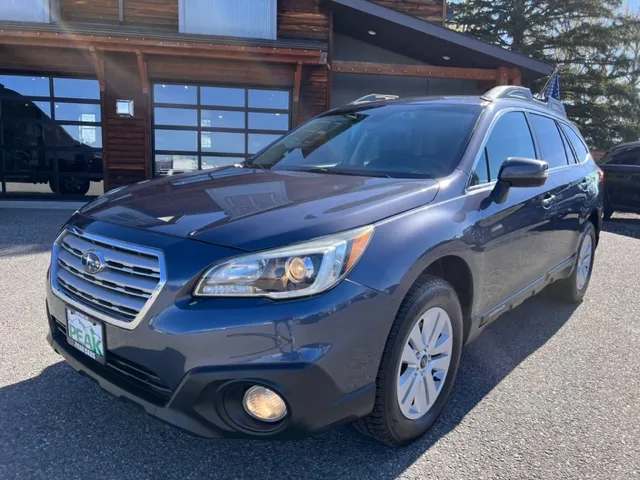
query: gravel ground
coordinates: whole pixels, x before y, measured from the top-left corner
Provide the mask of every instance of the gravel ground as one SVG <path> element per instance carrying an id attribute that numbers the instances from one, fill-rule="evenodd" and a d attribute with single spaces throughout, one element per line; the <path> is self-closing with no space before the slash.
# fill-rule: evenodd
<path id="1" fill-rule="evenodd" d="M 159 478 L 239 478 L 468 479 L 501 478 L 578 479 L 640 478 L 640 295 L 640 217 L 616 215 L 603 232 L 590 290 L 584 302 L 576 308 L 553 302 L 546 297 L 534 298 L 493 324 L 480 338 L 466 349 L 451 400 L 427 437 L 404 449 L 385 448 L 344 428 L 300 442 L 273 442 L 210 440 L 196 438 L 158 422 L 133 407 L 119 401 L 73 371 L 46 345 L 43 291 L 51 241 L 69 213 L 58 211 L 0 209 L 0 478 L 51 478 L 136 479 Z"/>

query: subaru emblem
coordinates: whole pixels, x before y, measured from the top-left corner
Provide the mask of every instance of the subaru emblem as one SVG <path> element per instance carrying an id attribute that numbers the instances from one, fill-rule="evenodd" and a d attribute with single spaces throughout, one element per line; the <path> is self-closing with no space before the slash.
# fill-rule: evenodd
<path id="1" fill-rule="evenodd" d="M 82 264 L 85 271 L 90 274 L 95 274 L 100 272 L 106 268 L 106 262 L 104 257 L 102 253 L 93 249 L 88 251 L 84 252 L 81 258 Z"/>

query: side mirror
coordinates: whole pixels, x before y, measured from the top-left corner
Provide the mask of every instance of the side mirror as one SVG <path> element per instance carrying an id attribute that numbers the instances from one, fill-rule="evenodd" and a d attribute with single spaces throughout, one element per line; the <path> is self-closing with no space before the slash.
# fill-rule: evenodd
<path id="1" fill-rule="evenodd" d="M 493 198 L 498 203 L 503 203 L 506 199 L 508 192 L 511 187 L 538 187 L 544 185 L 548 177 L 548 164 L 544 161 L 532 159 L 515 157 L 509 157 L 502 165 L 500 169 L 496 186 L 493 192 Z"/>

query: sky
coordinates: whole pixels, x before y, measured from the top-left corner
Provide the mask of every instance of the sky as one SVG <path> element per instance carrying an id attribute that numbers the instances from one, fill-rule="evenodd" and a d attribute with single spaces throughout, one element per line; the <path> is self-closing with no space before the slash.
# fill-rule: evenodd
<path id="1" fill-rule="evenodd" d="M 640 13 L 640 0 L 624 0 L 624 6 L 629 8 L 629 9 Z M 449 2 L 453 3 L 457 3 L 461 1 L 462 0 L 449 0 Z"/>

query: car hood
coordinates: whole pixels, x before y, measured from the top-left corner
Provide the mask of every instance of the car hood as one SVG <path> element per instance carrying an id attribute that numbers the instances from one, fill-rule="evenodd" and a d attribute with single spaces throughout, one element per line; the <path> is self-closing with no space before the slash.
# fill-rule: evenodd
<path id="1" fill-rule="evenodd" d="M 82 209 L 82 214 L 98 220 L 140 229 L 251 251 L 288 244 L 334 233 L 369 224 L 431 202 L 438 191 L 438 182 L 431 179 L 399 179 L 302 172 L 262 170 L 229 167 L 210 171 L 167 177 L 153 181 L 147 181 L 105 194 Z"/>

